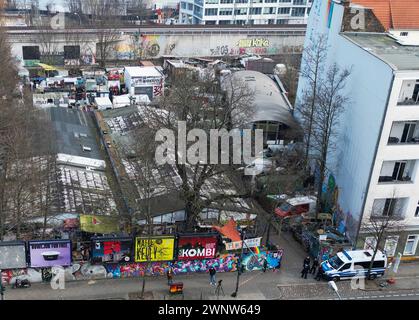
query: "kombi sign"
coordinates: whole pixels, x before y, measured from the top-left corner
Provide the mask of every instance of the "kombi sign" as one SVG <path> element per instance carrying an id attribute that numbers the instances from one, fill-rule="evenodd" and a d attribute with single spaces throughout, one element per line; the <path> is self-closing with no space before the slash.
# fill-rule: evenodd
<path id="1" fill-rule="evenodd" d="M 178 244 L 178 260 L 191 260 L 210 259 L 215 258 L 217 245 L 217 237 L 210 235 L 212 236 L 180 236 Z"/>

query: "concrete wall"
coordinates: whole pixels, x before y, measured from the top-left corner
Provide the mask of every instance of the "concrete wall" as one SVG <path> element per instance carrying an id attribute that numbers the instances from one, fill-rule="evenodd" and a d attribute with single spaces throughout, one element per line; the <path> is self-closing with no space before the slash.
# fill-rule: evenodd
<path id="1" fill-rule="evenodd" d="M 290 52 L 300 52 L 302 48 L 304 36 L 281 36 L 275 35 L 261 36 L 257 36 L 234 34 L 212 34 L 210 35 L 145 35 L 137 41 L 131 36 L 124 36 L 123 40 L 118 43 L 115 49 L 115 57 L 118 59 L 130 59 L 134 57 L 151 58 L 158 58 L 164 55 L 170 55 L 182 57 L 207 57 L 212 56 L 217 57 L 230 55 L 231 56 L 247 53 L 253 53 L 261 55 L 275 55 Z"/>
<path id="2" fill-rule="evenodd" d="M 219 30 L 219 32 L 188 32 L 178 31 L 172 34 L 162 33 L 148 34 L 144 32 L 140 37 L 132 32 L 123 32 L 119 41 L 115 43 L 109 58 L 121 60 L 160 58 L 165 55 L 184 57 L 210 57 L 235 56 L 247 53 L 252 53 L 266 56 L 294 52 L 301 52 L 304 41 L 304 35 L 300 28 L 297 34 L 286 31 L 279 33 L 274 27 L 271 32 L 263 32 L 259 35 L 256 29 L 244 29 L 239 32 L 234 32 Z M 22 46 L 39 46 L 41 53 L 46 45 L 59 55 L 64 55 L 64 45 L 80 45 L 82 58 L 81 64 L 96 63 L 97 41 L 94 36 L 86 34 L 77 39 L 70 37 L 68 33 L 58 34 L 48 39 L 48 43 L 42 44 L 42 39 L 35 34 L 20 34 L 10 34 L 12 52 L 19 62 L 23 60 Z"/>

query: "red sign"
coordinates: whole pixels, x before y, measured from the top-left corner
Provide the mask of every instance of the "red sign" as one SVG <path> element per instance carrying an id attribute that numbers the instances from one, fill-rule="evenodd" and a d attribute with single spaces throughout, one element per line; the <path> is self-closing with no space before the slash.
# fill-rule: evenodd
<path id="1" fill-rule="evenodd" d="M 217 242 L 217 238 L 214 236 L 185 236 L 181 236 L 178 243 L 178 260 L 191 260 L 210 259 L 215 258 L 216 252 Z"/>

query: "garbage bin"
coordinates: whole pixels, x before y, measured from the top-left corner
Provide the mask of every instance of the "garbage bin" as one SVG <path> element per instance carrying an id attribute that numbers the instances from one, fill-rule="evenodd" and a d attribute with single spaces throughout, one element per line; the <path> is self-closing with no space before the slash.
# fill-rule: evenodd
<path id="1" fill-rule="evenodd" d="M 181 282 L 177 283 L 173 283 L 170 285 L 169 292 L 172 294 L 179 294 L 183 293 L 183 283 Z"/>

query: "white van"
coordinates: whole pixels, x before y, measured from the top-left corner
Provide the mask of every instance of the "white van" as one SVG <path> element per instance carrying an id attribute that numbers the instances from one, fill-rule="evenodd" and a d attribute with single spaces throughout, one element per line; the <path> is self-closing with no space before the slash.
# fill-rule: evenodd
<path id="1" fill-rule="evenodd" d="M 321 265 L 324 277 L 328 280 L 337 281 L 343 279 L 349 279 L 355 276 L 367 276 L 368 271 L 373 254 L 373 250 L 356 250 L 352 251 L 346 251 L 338 252 L 336 255 L 325 261 Z M 387 265 L 387 257 L 382 251 L 378 251 L 375 257 L 369 279 L 374 279 L 384 275 Z"/>

